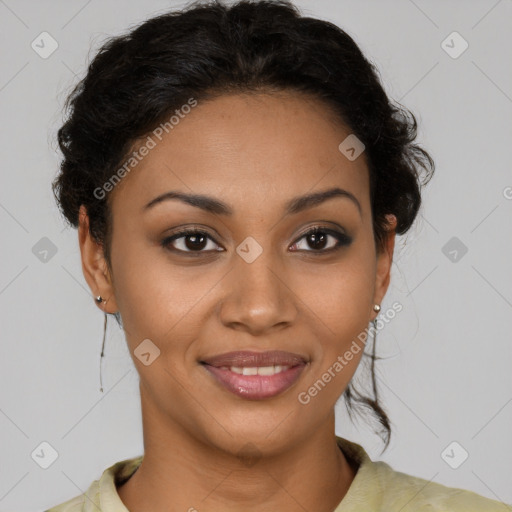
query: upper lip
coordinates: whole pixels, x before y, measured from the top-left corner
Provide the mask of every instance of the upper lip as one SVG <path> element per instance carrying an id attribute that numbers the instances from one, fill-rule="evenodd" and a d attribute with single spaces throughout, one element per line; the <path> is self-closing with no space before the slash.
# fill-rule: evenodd
<path id="1" fill-rule="evenodd" d="M 201 362 L 208 365 L 216 367 L 260 367 L 280 365 L 281 366 L 294 366 L 306 364 L 306 359 L 298 354 L 284 351 L 269 351 L 263 352 L 241 351 L 225 353 L 202 360 Z"/>

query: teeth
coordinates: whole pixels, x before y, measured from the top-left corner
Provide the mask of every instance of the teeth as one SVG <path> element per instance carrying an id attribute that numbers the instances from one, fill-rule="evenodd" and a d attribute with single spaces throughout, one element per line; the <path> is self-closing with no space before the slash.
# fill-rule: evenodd
<path id="1" fill-rule="evenodd" d="M 288 370 L 290 366 L 280 365 L 274 365 L 276 366 L 256 367 L 229 367 L 229 370 L 233 372 L 241 375 L 252 376 L 254 375 L 269 376 Z"/>
<path id="2" fill-rule="evenodd" d="M 258 375 L 262 375 L 266 376 L 273 375 L 276 373 L 275 368 L 274 366 L 270 366 L 266 367 L 259 367 L 258 370 Z"/>

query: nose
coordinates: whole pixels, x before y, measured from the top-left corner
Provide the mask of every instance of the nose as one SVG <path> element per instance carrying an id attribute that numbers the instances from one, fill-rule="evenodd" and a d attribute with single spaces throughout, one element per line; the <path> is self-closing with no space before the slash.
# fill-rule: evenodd
<path id="1" fill-rule="evenodd" d="M 225 326 L 241 331 L 245 331 L 256 336 L 288 327 L 294 322 L 298 314 L 298 298 L 293 292 L 289 274 L 281 263 L 272 260 L 270 252 L 264 250 L 256 260 L 249 263 L 236 254 L 233 261 L 234 268 L 227 275 L 224 281 L 226 292 L 220 308 L 220 319 Z"/>

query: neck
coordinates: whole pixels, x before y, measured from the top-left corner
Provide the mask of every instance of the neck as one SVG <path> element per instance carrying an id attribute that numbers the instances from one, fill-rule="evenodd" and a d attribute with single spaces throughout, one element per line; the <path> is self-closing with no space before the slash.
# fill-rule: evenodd
<path id="1" fill-rule="evenodd" d="M 256 512 L 275 510 L 294 512 L 313 510 L 320 512 L 332 512 L 344 497 L 355 475 L 356 469 L 350 465 L 336 443 L 334 428 L 334 411 L 321 427 L 312 434 L 297 442 L 286 451 L 265 455 L 249 444 L 246 450 L 235 455 L 208 444 L 190 434 L 189 430 L 168 421 L 155 421 L 156 407 L 152 411 L 150 405 L 143 401 L 144 458 L 140 467 L 126 483 L 118 488 L 119 496 L 130 512 L 142 512 L 146 510 L 157 512 L 207 510 L 211 512 L 232 512 L 246 509 Z"/>

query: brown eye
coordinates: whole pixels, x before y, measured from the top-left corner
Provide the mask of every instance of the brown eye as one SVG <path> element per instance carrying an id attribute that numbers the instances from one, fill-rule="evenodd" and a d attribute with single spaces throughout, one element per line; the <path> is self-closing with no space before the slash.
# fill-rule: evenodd
<path id="1" fill-rule="evenodd" d="M 218 251 L 223 249 L 210 248 L 208 251 L 203 250 L 208 246 L 208 241 L 212 241 L 214 246 L 217 245 L 207 232 L 195 229 L 186 229 L 180 231 L 169 237 L 165 238 L 160 244 L 165 248 L 177 252 L 182 252 L 186 253 L 195 252 L 199 253 L 202 252 L 208 252 L 212 250 Z"/>
<path id="2" fill-rule="evenodd" d="M 333 251 L 341 248 L 341 247 L 349 245 L 352 241 L 350 237 L 340 232 L 326 228 L 318 227 L 314 227 L 304 234 L 298 241 L 293 244 L 292 248 L 296 250 L 306 250 L 306 252 L 318 252 L 320 253 Z M 305 239 L 307 245 L 313 249 L 309 250 L 299 247 L 300 241 Z"/>

